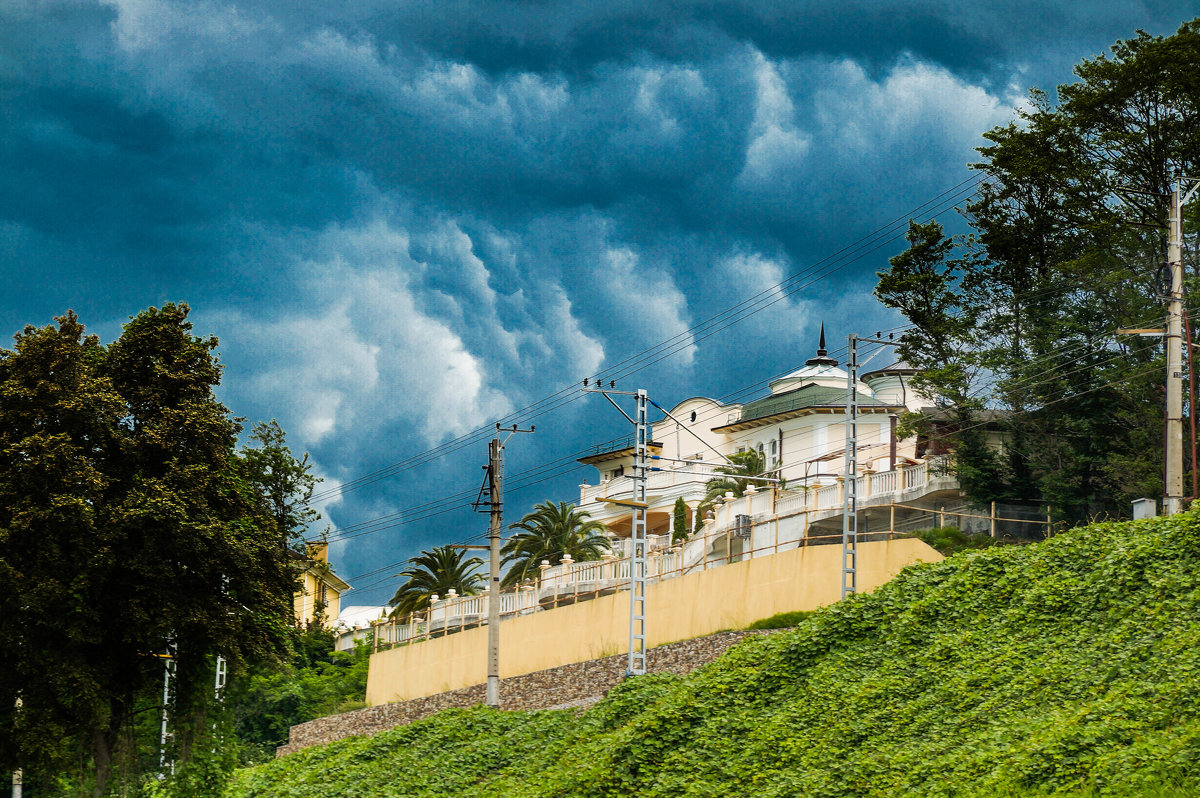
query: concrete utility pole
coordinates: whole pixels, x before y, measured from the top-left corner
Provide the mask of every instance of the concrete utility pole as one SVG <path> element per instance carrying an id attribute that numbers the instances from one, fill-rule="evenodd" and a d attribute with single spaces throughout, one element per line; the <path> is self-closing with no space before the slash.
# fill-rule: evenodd
<path id="1" fill-rule="evenodd" d="M 503 519 L 504 448 L 508 439 L 518 432 L 534 433 L 535 426 L 523 431 L 515 424 L 507 431 L 509 435 L 502 440 L 500 436 L 501 426 L 496 423 L 497 435 L 489 443 L 489 455 L 485 485 L 490 522 L 488 535 L 489 539 L 488 644 L 487 683 L 485 701 L 487 706 L 495 708 L 500 707 L 499 680 L 500 570 L 500 547 Z M 468 546 L 461 548 L 475 548 Z"/>
<path id="2" fill-rule="evenodd" d="M 1200 181 L 1178 176 L 1173 182 L 1170 202 L 1167 263 L 1171 278 L 1168 300 L 1166 339 L 1166 437 L 1164 503 L 1164 513 L 1169 516 L 1183 511 L 1183 391 L 1182 354 L 1184 306 L 1183 301 L 1182 209 L 1200 186 Z M 1184 194 L 1183 181 L 1194 183 Z"/>
<path id="3" fill-rule="evenodd" d="M 488 657 L 488 671 L 485 700 L 488 707 L 500 708 L 499 686 L 500 562 L 500 543 L 502 524 L 503 447 L 498 436 L 489 442 L 488 488 L 490 503 L 489 548 Z"/>

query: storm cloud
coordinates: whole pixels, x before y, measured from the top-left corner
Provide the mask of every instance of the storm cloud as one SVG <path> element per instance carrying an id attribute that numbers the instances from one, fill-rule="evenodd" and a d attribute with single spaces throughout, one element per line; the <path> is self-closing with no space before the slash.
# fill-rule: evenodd
<path id="1" fill-rule="evenodd" d="M 896 322 L 868 297 L 874 274 L 900 246 L 886 241 L 829 276 L 790 294 L 775 286 L 966 180 L 983 130 L 1008 121 L 1030 87 L 1069 82 L 1071 65 L 1140 28 L 1168 34 L 1187 16 L 1182 3 L 892 3 L 624 2 L 231 2 L 224 0 L 0 1 L 0 261 L 8 278 L 0 315 L 11 332 L 73 308 L 107 339 L 131 313 L 149 305 L 188 300 L 199 329 L 222 337 L 223 400 L 251 420 L 277 418 L 333 487 L 419 455 L 409 468 L 322 503 L 335 534 L 385 516 L 384 528 L 339 542 L 334 563 L 349 578 L 483 529 L 466 509 L 427 517 L 412 508 L 475 490 L 485 446 L 450 443 L 667 340 L 672 354 L 646 366 L 635 378 L 665 404 L 696 394 L 720 396 L 757 386 L 809 356 L 818 323 L 827 321 L 832 339 Z M 513 473 L 557 463 L 514 484 L 510 513 L 548 497 L 569 500 L 586 473 L 569 458 L 585 444 L 625 433 L 617 414 L 569 391 L 539 407 L 538 431 L 511 448 Z M 715 335 L 695 326 L 762 291 L 762 309 Z M 393 586 L 370 577 L 353 603 L 382 601 Z M 964 194 L 951 192 L 924 209 L 949 216 Z"/>

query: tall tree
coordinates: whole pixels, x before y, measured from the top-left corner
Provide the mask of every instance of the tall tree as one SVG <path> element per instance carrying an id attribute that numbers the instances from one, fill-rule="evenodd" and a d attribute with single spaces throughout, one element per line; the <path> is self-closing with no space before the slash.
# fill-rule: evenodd
<path id="1" fill-rule="evenodd" d="M 0 737 L 0 767 L 46 772 L 64 768 L 59 753 L 77 751 L 93 764 L 96 794 L 101 795 L 112 772 L 118 741 L 130 721 L 138 695 L 161 678 L 162 662 L 153 656 L 173 640 L 178 650 L 176 718 L 203 717 L 211 692 L 211 668 L 218 651 L 234 666 L 286 652 L 286 624 L 294 575 L 261 500 L 243 477 L 234 449 L 238 425 L 212 394 L 221 372 L 213 353 L 217 339 L 192 336 L 187 305 L 168 305 L 136 315 L 107 350 L 69 313 L 47 328 L 26 327 L 11 351 L 0 351 L 0 579 L 0 644 L 8 655 L 0 676 L 0 704 L 10 708 L 19 694 L 23 706 L 13 719 L 13 734 Z M 179 723 L 180 756 L 189 756 L 191 724 Z"/>
<path id="2" fill-rule="evenodd" d="M 476 571 L 484 562 L 478 557 L 466 558 L 466 550 L 443 545 L 423 552 L 408 561 L 408 566 L 400 575 L 405 579 L 389 602 L 389 606 L 393 607 L 391 617 L 399 617 L 428 607 L 432 595 L 446 596 L 452 587 L 459 595 L 476 595 L 484 584 L 484 577 Z"/>
<path id="3" fill-rule="evenodd" d="M 978 350 L 979 303 L 964 297 L 963 282 L 975 269 L 970 259 L 949 257 L 955 252 L 955 240 L 944 236 L 942 227 L 935 221 L 923 224 L 911 220 L 906 238 L 910 248 L 889 260 L 890 270 L 880 272 L 875 294 L 885 305 L 902 311 L 913 327 L 901 336 L 898 354 L 919 370 L 911 382 L 917 391 L 934 397 L 945 413 L 938 420 L 919 413 L 908 413 L 901 418 L 900 435 L 919 433 L 927 439 L 938 437 L 949 438 L 943 448 L 953 452 L 953 470 L 965 490 L 977 500 L 990 501 L 1004 495 L 998 461 L 986 440 L 987 431 L 983 421 L 984 400 L 978 394 L 981 361 Z"/>
<path id="4" fill-rule="evenodd" d="M 311 465 L 306 451 L 300 459 L 295 458 L 287 445 L 285 433 L 276 420 L 255 424 L 250 437 L 256 446 L 244 448 L 241 454 L 248 480 L 266 503 L 268 511 L 274 520 L 280 545 L 286 548 L 294 545 L 309 527 L 321 518 L 320 514 L 309 506 L 316 484 L 322 480 L 311 473 Z"/>
<path id="5" fill-rule="evenodd" d="M 502 586 L 510 586 L 538 576 L 540 563 L 545 559 L 552 565 L 559 564 L 566 554 L 576 561 L 597 560 L 610 549 L 604 524 L 592 519 L 587 511 L 578 510 L 573 504 L 547 501 L 538 505 L 510 528 L 516 531 L 502 548 L 503 564 L 507 569 L 502 580 Z"/>
<path id="6" fill-rule="evenodd" d="M 987 176 L 974 200 L 963 210 L 976 234 L 943 254 L 943 264 L 961 267 L 951 283 L 959 296 L 945 316 L 970 319 L 950 362 L 985 379 L 956 394 L 952 369 L 927 361 L 919 364 L 953 413 L 985 406 L 1005 410 L 1008 427 L 1004 461 L 980 472 L 969 491 L 975 496 L 1049 499 L 1068 519 L 1127 509 L 1129 497 L 1162 493 L 1162 350 L 1160 342 L 1116 337 L 1116 328 L 1163 326 L 1161 265 L 1165 255 L 1167 188 L 1172 173 L 1196 174 L 1200 159 L 1200 21 L 1193 20 L 1165 39 L 1143 33 L 1076 67 L 1077 82 L 1059 88 L 1057 105 L 1036 90 L 1016 122 L 987 131 L 982 162 L 972 165 Z M 880 298 L 904 312 L 917 326 L 906 338 L 914 351 L 938 337 L 909 306 L 917 295 L 910 286 L 887 285 L 881 274 Z M 946 431 L 952 439 L 979 422 Z M 1194 210 L 1186 229 L 1196 229 Z"/>

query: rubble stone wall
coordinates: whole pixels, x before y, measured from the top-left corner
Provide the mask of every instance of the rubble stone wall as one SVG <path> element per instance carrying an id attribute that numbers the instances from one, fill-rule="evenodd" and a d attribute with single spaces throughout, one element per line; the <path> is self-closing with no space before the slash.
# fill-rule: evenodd
<path id="1" fill-rule="evenodd" d="M 586 706 L 601 698 L 624 677 L 627 661 L 627 653 L 563 666 L 500 680 L 502 710 L 530 710 Z M 407 724 L 448 708 L 464 708 L 483 703 L 485 699 L 485 685 L 481 684 L 422 698 L 374 706 L 318 719 L 290 728 L 289 743 L 276 749 L 278 756 L 352 736 L 371 734 Z M 647 652 L 647 671 L 653 673 L 686 674 L 712 661 L 745 637 L 764 632 L 730 631 L 655 647 Z"/>

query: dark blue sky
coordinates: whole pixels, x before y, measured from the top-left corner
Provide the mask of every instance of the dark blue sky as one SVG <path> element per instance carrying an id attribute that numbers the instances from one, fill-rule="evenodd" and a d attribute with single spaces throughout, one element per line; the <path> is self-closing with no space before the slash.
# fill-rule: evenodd
<path id="1" fill-rule="evenodd" d="M 394 588 L 393 566 L 424 547 L 471 538 L 486 526 L 456 495 L 477 489 L 488 434 L 465 435 L 668 340 L 675 352 L 621 381 L 626 388 L 645 387 L 665 406 L 695 394 L 742 399 L 809 356 L 822 319 L 834 342 L 897 322 L 869 297 L 875 274 L 902 245 L 890 236 L 820 280 L 800 280 L 796 291 L 710 336 L 688 330 L 793 274 L 807 274 L 829 256 L 967 179 L 981 132 L 1009 120 L 1028 89 L 1069 82 L 1071 66 L 1140 28 L 1167 35 L 1193 14 L 1184 2 L 849 2 L 604 2 L 369 0 L 353 3 L 202 0 L 0 0 L 0 261 L 7 289 L 0 296 L 0 329 L 15 332 L 72 308 L 107 341 L 125 319 L 148 305 L 187 300 L 200 332 L 218 334 L 227 374 L 220 395 L 238 416 L 279 420 L 332 487 L 402 461 L 412 467 L 344 494 L 324 509 L 336 535 L 375 530 L 334 544 L 339 573 L 364 588 L 347 603 L 382 603 Z M 586 444 L 625 433 L 622 419 L 601 400 L 569 392 L 529 420 L 539 429 L 510 445 L 510 519 L 544 498 L 574 500 L 586 470 L 569 457 Z M 928 206 L 953 227 L 954 192 Z M 383 528 L 355 526 L 388 516 Z"/>

